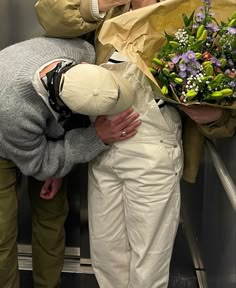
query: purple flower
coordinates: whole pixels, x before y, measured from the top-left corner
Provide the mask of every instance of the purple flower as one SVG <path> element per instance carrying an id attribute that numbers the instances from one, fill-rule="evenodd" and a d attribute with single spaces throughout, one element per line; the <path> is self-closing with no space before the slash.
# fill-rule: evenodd
<path id="1" fill-rule="evenodd" d="M 205 3 L 205 5 L 210 7 L 211 5 L 211 0 L 202 0 L 203 3 Z"/>
<path id="2" fill-rule="evenodd" d="M 216 57 L 212 56 L 210 60 L 212 63 L 213 64 L 216 66 L 220 67 L 221 65 L 221 63 Z"/>
<path id="3" fill-rule="evenodd" d="M 232 59 L 228 59 L 228 64 L 233 67 L 234 65 L 234 61 Z"/>
<path id="4" fill-rule="evenodd" d="M 180 70 L 179 75 L 181 78 L 186 78 L 187 77 L 187 73 L 185 71 L 181 71 Z"/>
<path id="5" fill-rule="evenodd" d="M 179 64 L 179 67 L 180 71 L 186 71 L 187 67 L 186 64 Z"/>
<path id="6" fill-rule="evenodd" d="M 194 64 L 197 70 L 200 70 L 201 66 L 201 65 L 197 60 Z"/>
<path id="7" fill-rule="evenodd" d="M 231 81 L 230 83 L 229 81 L 229 86 L 232 88 L 236 88 L 236 81 Z"/>
<path id="8" fill-rule="evenodd" d="M 187 67 L 187 71 L 188 71 L 190 75 L 195 76 L 197 73 L 196 67 L 192 66 L 193 65 L 188 65 Z"/>
<path id="9" fill-rule="evenodd" d="M 180 58 L 179 56 L 175 55 L 175 56 L 171 58 L 171 61 L 175 64 L 177 64 L 179 62 Z"/>
<path id="10" fill-rule="evenodd" d="M 211 33 L 218 32 L 219 31 L 219 27 L 216 25 L 212 23 L 208 23 L 207 22 L 206 27 L 208 30 L 208 31 L 213 32 Z"/>
<path id="11" fill-rule="evenodd" d="M 193 23 L 192 28 L 197 29 L 199 26 L 199 24 L 195 23 Z"/>
<path id="12" fill-rule="evenodd" d="M 196 57 L 194 52 L 190 50 L 185 53 L 183 53 L 181 57 L 185 63 L 191 62 L 195 62 L 196 61 Z"/>
<path id="13" fill-rule="evenodd" d="M 205 14 L 201 13 L 197 13 L 196 16 L 196 22 L 198 22 L 198 23 L 203 21 L 205 18 Z"/>
<path id="14" fill-rule="evenodd" d="M 159 55 L 166 61 L 165 65 L 171 73 L 165 73 L 167 78 L 163 79 L 163 74 L 155 74 L 158 80 L 170 86 L 175 90 L 181 101 L 186 102 L 194 100 L 187 97 L 185 93 L 190 89 L 195 90 L 198 94 L 195 100 L 200 101 L 209 101 L 205 96 L 211 95 L 215 90 L 217 91 L 228 87 L 234 91 L 230 97 L 236 104 L 236 70 L 235 65 L 236 49 L 235 44 L 236 28 L 233 21 L 234 17 L 228 19 L 228 24 L 221 22 L 217 22 L 211 11 L 213 1 L 209 0 L 201 0 L 203 4 L 196 13 L 194 10 L 190 18 L 191 22 L 184 19 L 184 28 L 180 29 L 175 33 L 173 38 L 166 37 L 168 41 L 173 40 L 179 43 L 174 51 L 173 45 L 166 45 Z M 214 99 L 216 104 L 228 105 L 230 102 L 219 99 Z M 223 81 L 214 81 L 215 77 L 220 74 L 223 74 Z M 177 81 L 176 74 L 183 81 Z M 198 34 L 196 38 L 196 32 Z M 201 25 L 202 27 L 198 30 Z"/>
<path id="15" fill-rule="evenodd" d="M 229 34 L 236 35 L 236 28 L 232 27 L 228 27 L 227 30 Z"/>

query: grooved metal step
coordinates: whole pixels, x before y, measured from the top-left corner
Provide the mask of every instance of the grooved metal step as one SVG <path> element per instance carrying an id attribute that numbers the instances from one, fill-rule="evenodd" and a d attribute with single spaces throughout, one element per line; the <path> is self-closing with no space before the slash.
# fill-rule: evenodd
<path id="1" fill-rule="evenodd" d="M 66 247 L 65 252 L 64 264 L 63 271 L 61 272 L 68 273 L 79 273 L 92 274 L 94 273 L 91 264 L 91 259 L 81 258 L 80 257 L 80 248 L 74 247 Z M 19 244 L 18 247 L 18 256 L 19 270 L 32 270 L 32 249 L 31 245 L 27 245 Z"/>

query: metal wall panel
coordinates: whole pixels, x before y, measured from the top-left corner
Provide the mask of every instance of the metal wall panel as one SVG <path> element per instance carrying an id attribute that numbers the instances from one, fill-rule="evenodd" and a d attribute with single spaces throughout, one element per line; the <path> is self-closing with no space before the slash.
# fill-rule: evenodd
<path id="1" fill-rule="evenodd" d="M 202 241 L 203 253 L 209 288 L 231 288 L 236 287 L 236 214 L 222 185 L 209 157 L 206 157 L 205 168 L 204 194 L 202 220 Z M 223 139 L 216 141 L 216 148 L 231 176 L 236 184 L 236 137 L 227 139 Z M 236 199 L 236 194 L 234 196 Z"/>
<path id="2" fill-rule="evenodd" d="M 38 24 L 36 15 L 34 11 L 34 4 L 37 2 L 33 0 L 0 0 L 0 36 L 1 34 L 0 43 L 0 49 L 1 49 L 9 45 L 32 37 L 42 35 L 43 31 L 39 24 Z"/>

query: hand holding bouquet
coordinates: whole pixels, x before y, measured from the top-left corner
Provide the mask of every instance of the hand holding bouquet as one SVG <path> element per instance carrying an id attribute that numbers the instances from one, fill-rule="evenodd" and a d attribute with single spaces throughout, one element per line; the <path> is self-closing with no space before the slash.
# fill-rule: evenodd
<path id="1" fill-rule="evenodd" d="M 149 68 L 152 73 L 161 87 L 161 90 L 164 95 L 169 95 L 175 100 L 187 104 L 200 104 L 205 102 L 215 104 L 226 106 L 230 106 L 236 102 L 236 12 L 225 22 L 218 23 L 211 11 L 211 0 L 202 0 L 204 6 L 199 8 L 197 13 L 192 13 L 189 17 L 185 14 L 182 15 L 184 25 L 183 28 L 177 30 L 173 36 L 165 33 L 166 43 L 160 50 L 156 57 L 152 61 L 153 65 Z"/>

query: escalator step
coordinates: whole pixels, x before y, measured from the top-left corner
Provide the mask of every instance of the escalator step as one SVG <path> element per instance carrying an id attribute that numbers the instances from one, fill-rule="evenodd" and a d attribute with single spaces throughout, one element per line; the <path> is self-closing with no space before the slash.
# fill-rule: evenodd
<path id="1" fill-rule="evenodd" d="M 68 288 L 66 287 L 75 288 L 99 288 L 99 287 L 96 280 L 94 275 L 69 273 L 62 273 L 62 279 L 61 288 Z M 175 274 L 177 275 L 172 275 L 170 276 L 170 280 L 168 288 L 197 288 L 199 287 L 196 281 L 196 278 L 187 275 Z M 32 286 L 32 272 L 30 271 L 22 271 L 21 269 L 20 274 L 21 279 L 21 283 L 20 287 L 25 288 L 31 288 Z"/>

